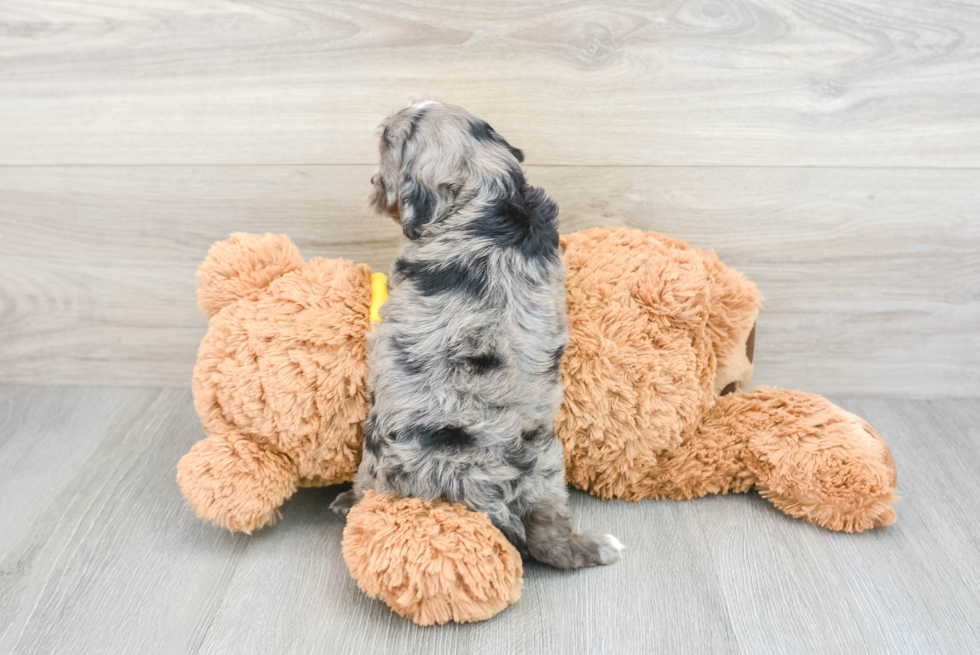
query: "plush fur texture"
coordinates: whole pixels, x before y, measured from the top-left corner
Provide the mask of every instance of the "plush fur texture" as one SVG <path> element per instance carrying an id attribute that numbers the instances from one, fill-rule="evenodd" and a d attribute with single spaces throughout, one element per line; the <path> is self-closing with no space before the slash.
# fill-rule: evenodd
<path id="1" fill-rule="evenodd" d="M 351 480 L 359 464 L 367 409 L 366 333 L 369 329 L 370 268 L 344 260 L 315 260 L 305 264 L 288 237 L 237 234 L 213 247 L 199 270 L 199 305 L 211 316 L 209 330 L 200 347 L 192 383 L 196 409 L 209 436 L 179 462 L 178 480 L 189 502 L 201 518 L 231 530 L 250 531 L 276 521 L 279 506 L 300 486 L 323 486 Z"/>
<path id="2" fill-rule="evenodd" d="M 567 392 L 556 422 L 556 433 L 564 443 L 569 482 L 600 497 L 634 500 L 649 498 L 685 499 L 713 493 L 739 493 L 754 488 L 785 512 L 838 531 L 859 531 L 893 522 L 897 472 L 886 444 L 868 424 L 816 395 L 766 388 L 720 396 L 719 376 L 743 389 L 751 375 L 751 341 L 761 298 L 751 283 L 735 271 L 724 267 L 715 255 L 653 233 L 622 229 L 591 229 L 563 237 L 571 339 L 562 367 Z"/>
<path id="3" fill-rule="evenodd" d="M 884 441 L 866 422 L 820 397 L 802 392 L 767 389 L 721 394 L 717 380 L 724 370 L 740 370 L 735 380 L 744 389 L 751 374 L 750 340 L 761 298 L 751 283 L 714 257 L 661 234 L 608 227 L 563 236 L 570 342 L 560 366 L 566 393 L 554 427 L 562 443 L 569 482 L 603 498 L 686 498 L 756 489 L 784 512 L 830 529 L 855 532 L 894 522 L 896 466 Z M 359 457 L 367 406 L 366 334 L 369 328 L 370 270 L 342 260 L 302 263 L 286 237 L 238 235 L 214 246 L 201 269 L 201 306 L 212 316 L 194 377 L 195 402 L 209 436 L 179 462 L 178 479 L 191 507 L 203 518 L 233 530 L 253 530 L 275 519 L 278 506 L 301 484 L 328 484 L 353 479 Z M 364 522 L 362 540 L 375 545 L 350 551 L 351 570 L 367 589 L 418 622 L 440 617 L 483 616 L 478 612 L 422 609 L 427 592 L 439 588 L 443 598 L 456 581 L 461 561 L 427 543 L 438 533 L 398 528 L 403 538 L 383 539 L 389 515 L 421 516 L 440 505 L 380 498 L 350 516 L 347 531 Z M 408 567 L 403 554 L 411 549 L 435 553 L 426 572 L 439 571 L 435 579 L 420 584 L 422 572 Z M 510 568 L 481 569 L 484 581 L 506 599 Z M 460 539 L 477 538 L 467 552 L 482 552 L 484 532 L 459 530 Z M 405 604 L 399 592 L 413 588 Z"/>
<path id="4" fill-rule="evenodd" d="M 441 501 L 425 502 L 418 499 L 399 499 L 391 495 L 377 495 L 368 490 L 363 501 L 350 511 L 343 541 L 343 555 L 359 587 L 371 597 L 383 600 L 397 613 L 422 625 L 443 624 L 450 620 L 463 623 L 488 619 L 519 599 L 523 583 L 523 563 L 517 551 L 483 514 L 471 512 L 465 506 Z"/>

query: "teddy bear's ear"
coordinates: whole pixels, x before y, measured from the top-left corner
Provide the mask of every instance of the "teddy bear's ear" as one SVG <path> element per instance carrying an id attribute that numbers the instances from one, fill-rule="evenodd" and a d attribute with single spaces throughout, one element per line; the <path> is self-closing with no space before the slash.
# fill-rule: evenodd
<path id="1" fill-rule="evenodd" d="M 719 260 L 713 251 L 703 253 L 705 265 L 711 279 L 710 311 L 707 326 L 715 353 L 717 364 L 715 383 L 715 391 L 720 395 L 747 389 L 752 375 L 756 320 L 761 306 L 762 297 L 755 285 L 735 269 L 727 267 Z"/>
<path id="2" fill-rule="evenodd" d="M 664 253 L 652 256 L 645 262 L 640 275 L 633 290 L 634 297 L 641 302 L 644 310 L 653 315 L 663 317 L 673 325 L 702 330 L 706 323 L 710 307 L 710 278 L 701 257 L 694 250 L 670 249 Z"/>
<path id="3" fill-rule="evenodd" d="M 235 233 L 228 240 L 215 243 L 196 272 L 199 279 L 198 294 L 198 306 L 211 317 L 228 304 L 243 298 L 254 298 L 274 280 L 284 274 L 301 268 L 304 262 L 294 244 L 285 235 Z"/>

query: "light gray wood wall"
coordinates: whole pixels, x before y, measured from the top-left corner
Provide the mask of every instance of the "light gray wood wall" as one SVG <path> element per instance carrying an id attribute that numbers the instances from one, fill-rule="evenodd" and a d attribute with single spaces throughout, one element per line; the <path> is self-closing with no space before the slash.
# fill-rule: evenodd
<path id="1" fill-rule="evenodd" d="M 711 249 L 756 280 L 767 300 L 759 325 L 756 381 L 834 395 L 980 395 L 980 4 L 827 0 L 823 2 L 485 2 L 477 3 L 137 1 L 41 3 L 13 0 L 0 4 L 0 275 L 0 383 L 187 386 L 205 321 L 194 305 L 194 270 L 210 243 L 236 230 L 289 233 L 307 256 L 343 256 L 386 268 L 399 245 L 396 228 L 365 210 L 378 121 L 412 97 L 429 96 L 465 105 L 526 151 L 529 177 L 560 201 L 564 230 L 619 224 L 659 230 Z"/>

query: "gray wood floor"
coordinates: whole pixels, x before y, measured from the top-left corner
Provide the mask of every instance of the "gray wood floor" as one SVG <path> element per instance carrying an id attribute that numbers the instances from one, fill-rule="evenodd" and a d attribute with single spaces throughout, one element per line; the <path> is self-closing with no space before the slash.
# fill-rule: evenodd
<path id="1" fill-rule="evenodd" d="M 576 492 L 572 500 L 577 529 L 612 531 L 628 545 L 625 560 L 611 567 L 567 574 L 530 564 L 522 601 L 485 624 L 418 628 L 358 592 L 339 553 L 342 528 L 327 507 L 337 488 L 301 490 L 284 508 L 282 523 L 252 536 L 234 535 L 202 525 L 184 505 L 174 479 L 174 463 L 203 434 L 187 391 L 171 389 L 0 387 L 0 652 L 7 653 L 459 653 L 747 653 L 824 652 L 961 653 L 980 651 L 980 526 L 976 520 L 980 497 L 980 400 L 837 400 L 846 408 L 868 418 L 889 441 L 899 467 L 898 523 L 860 536 L 837 534 L 787 518 L 755 494 L 680 502 L 606 503 Z"/>

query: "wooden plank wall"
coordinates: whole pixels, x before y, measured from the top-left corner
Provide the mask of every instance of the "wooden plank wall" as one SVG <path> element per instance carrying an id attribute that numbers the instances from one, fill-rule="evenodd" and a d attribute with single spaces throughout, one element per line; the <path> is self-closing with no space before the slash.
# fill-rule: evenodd
<path id="1" fill-rule="evenodd" d="M 757 281 L 767 301 L 759 326 L 756 381 L 838 395 L 969 396 L 980 394 L 980 4 L 905 0 L 570 2 L 389 2 L 122 0 L 47 2 L 8 0 L 0 5 L 0 383 L 186 386 L 206 323 L 194 303 L 194 270 L 210 243 L 238 230 L 289 233 L 307 256 L 344 256 L 385 268 L 400 243 L 395 226 L 365 209 L 379 121 L 411 98 L 432 97 L 467 106 L 526 152 L 529 178 L 559 200 L 564 231 L 599 225 L 623 225 L 658 230 L 710 249 Z"/>

